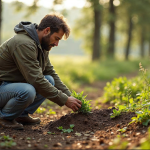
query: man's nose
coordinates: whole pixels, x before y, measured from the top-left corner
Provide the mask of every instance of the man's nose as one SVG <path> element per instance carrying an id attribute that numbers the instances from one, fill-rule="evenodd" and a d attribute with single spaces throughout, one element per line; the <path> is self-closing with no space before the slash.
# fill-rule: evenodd
<path id="1" fill-rule="evenodd" d="M 59 41 L 54 43 L 56 47 L 57 46 L 58 46 Z"/>

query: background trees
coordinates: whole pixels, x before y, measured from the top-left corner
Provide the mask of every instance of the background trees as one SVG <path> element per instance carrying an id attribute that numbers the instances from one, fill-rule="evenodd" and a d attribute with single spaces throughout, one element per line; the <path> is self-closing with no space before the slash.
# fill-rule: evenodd
<path id="1" fill-rule="evenodd" d="M 75 11 L 75 8 L 72 8 L 72 10 L 62 10 L 58 12 L 63 13 L 67 18 L 71 12 L 79 12 L 76 14 L 71 14 L 70 21 L 72 21 L 77 18 L 75 22 L 71 22 L 73 31 L 72 35 L 82 41 L 82 47 L 86 53 L 90 55 L 92 61 L 101 60 L 104 58 L 109 58 L 115 59 L 118 57 L 128 60 L 133 56 L 138 55 L 140 50 L 140 55 L 143 59 L 146 56 L 150 55 L 150 33 L 149 35 L 150 29 L 150 0 L 91 0 L 86 0 L 85 6 L 80 10 Z M 13 2 L 12 6 L 15 6 L 16 11 L 24 12 L 26 19 L 27 20 L 30 15 L 33 19 L 35 14 L 35 13 L 39 11 L 38 0 L 34 0 L 32 5 L 27 7 L 22 3 L 17 1 Z M 59 10 L 55 10 L 55 5 L 62 5 L 66 0 L 53 0 L 53 6 L 48 11 L 57 11 Z M 2 1 L 0 1 L 0 32 L 1 30 L 1 21 L 3 21 L 2 14 L 6 16 L 7 15 L 2 13 Z M 80 12 L 80 15 L 77 14 Z"/>

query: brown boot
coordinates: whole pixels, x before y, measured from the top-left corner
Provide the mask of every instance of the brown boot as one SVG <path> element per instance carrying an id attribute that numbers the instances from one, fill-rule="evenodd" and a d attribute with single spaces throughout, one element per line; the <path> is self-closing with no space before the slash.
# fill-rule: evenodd
<path id="1" fill-rule="evenodd" d="M 40 124 L 41 120 L 38 118 L 33 118 L 30 116 L 26 116 L 28 117 L 19 117 L 15 119 L 16 121 L 22 124 L 27 125 L 31 125 Z"/>
<path id="2" fill-rule="evenodd" d="M 24 129 L 22 124 L 20 124 L 14 120 L 12 120 L 0 119 L 0 126 L 4 127 L 5 128 L 10 128 L 18 130 L 23 130 Z"/>

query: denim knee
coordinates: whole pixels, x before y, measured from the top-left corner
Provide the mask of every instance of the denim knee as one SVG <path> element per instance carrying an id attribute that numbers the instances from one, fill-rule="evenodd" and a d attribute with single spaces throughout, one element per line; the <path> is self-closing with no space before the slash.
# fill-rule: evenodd
<path id="1" fill-rule="evenodd" d="M 24 101 L 26 105 L 27 106 L 31 104 L 31 102 L 32 104 L 36 96 L 36 92 L 35 88 L 31 85 L 30 84 L 26 84 L 24 87 L 24 91 L 20 93 L 20 96 L 23 101 L 24 99 Z"/>
<path id="2" fill-rule="evenodd" d="M 45 75 L 45 77 L 54 87 L 55 83 L 54 78 L 53 77 L 49 75 Z"/>

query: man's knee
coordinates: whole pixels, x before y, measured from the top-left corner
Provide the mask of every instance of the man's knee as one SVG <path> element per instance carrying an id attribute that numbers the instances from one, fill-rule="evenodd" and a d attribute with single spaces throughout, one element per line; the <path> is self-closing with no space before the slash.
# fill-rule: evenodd
<path id="1" fill-rule="evenodd" d="M 34 100 L 36 95 L 36 91 L 34 87 L 33 86 L 29 84 L 25 84 L 24 87 L 24 89 L 20 94 L 21 99 L 25 101 L 24 102 L 27 104 L 25 105 L 31 105 L 29 104 L 33 103 Z"/>
<path id="2" fill-rule="evenodd" d="M 45 77 L 54 87 L 55 83 L 54 78 L 53 77 L 49 75 L 45 75 Z"/>

